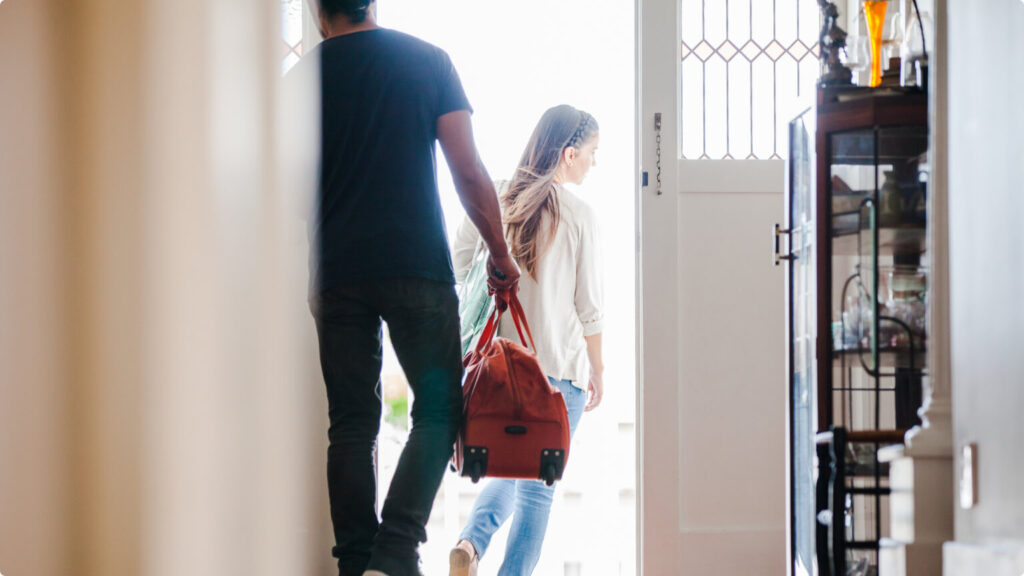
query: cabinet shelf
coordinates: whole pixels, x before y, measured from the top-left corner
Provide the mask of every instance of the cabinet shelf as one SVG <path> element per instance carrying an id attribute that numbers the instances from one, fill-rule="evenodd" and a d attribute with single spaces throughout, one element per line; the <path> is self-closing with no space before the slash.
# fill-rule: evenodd
<path id="1" fill-rule="evenodd" d="M 880 546 L 879 542 L 874 540 L 870 540 L 868 541 L 848 541 L 846 544 L 846 548 L 854 550 L 878 550 Z"/>
<path id="2" fill-rule="evenodd" d="M 846 493 L 856 496 L 860 495 L 881 496 L 887 496 L 891 495 L 891 488 L 887 487 L 852 487 L 846 489 Z"/>
<path id="3" fill-rule="evenodd" d="M 847 479 L 873 479 L 875 475 L 874 465 L 869 464 L 847 464 L 844 474 Z M 888 492 L 882 493 L 869 490 L 888 490 L 888 488 L 882 487 L 877 488 L 861 488 L 859 493 L 855 493 L 861 496 L 889 496 Z M 889 472 L 889 463 L 880 463 L 878 470 L 880 480 L 887 480 Z M 848 487 L 843 490 L 848 493 L 852 493 L 850 488 Z"/>
<path id="4" fill-rule="evenodd" d="M 909 348 L 886 348 L 879 350 L 879 365 L 884 368 L 896 368 L 909 369 L 910 352 Z M 848 363 L 851 359 L 855 362 L 859 356 L 870 356 L 870 349 L 858 348 L 854 349 L 839 349 L 833 350 L 833 362 L 838 363 L 845 359 Z M 923 372 L 923 368 L 926 358 L 926 349 L 915 349 L 913 359 L 914 369 Z"/>
<path id="5" fill-rule="evenodd" d="M 926 252 L 927 237 L 926 228 L 920 225 L 912 224 L 904 226 L 879 227 L 879 253 L 899 255 L 920 254 Z M 866 250 L 870 245 L 870 239 L 865 237 L 858 246 L 858 236 L 862 233 L 868 234 L 869 230 L 857 228 L 837 228 L 833 230 L 832 241 L 832 251 L 833 255 L 854 256 L 859 255 L 859 249 Z"/>
<path id="6" fill-rule="evenodd" d="M 886 430 L 855 430 L 846 432 L 846 439 L 847 443 L 860 443 L 895 444 L 902 444 L 907 430 L 901 429 L 890 429 Z M 821 445 L 828 444 L 833 441 L 834 435 L 832 431 L 818 432 L 814 438 L 816 444 Z"/>

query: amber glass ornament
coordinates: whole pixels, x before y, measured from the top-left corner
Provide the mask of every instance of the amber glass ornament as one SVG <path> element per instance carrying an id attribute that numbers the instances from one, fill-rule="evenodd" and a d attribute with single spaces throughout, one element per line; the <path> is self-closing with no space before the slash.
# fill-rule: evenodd
<path id="1" fill-rule="evenodd" d="M 871 75 L 869 85 L 874 88 L 881 83 L 882 71 L 882 56 L 881 52 L 883 28 L 888 7 L 888 0 L 867 0 L 863 2 L 871 49 Z"/>

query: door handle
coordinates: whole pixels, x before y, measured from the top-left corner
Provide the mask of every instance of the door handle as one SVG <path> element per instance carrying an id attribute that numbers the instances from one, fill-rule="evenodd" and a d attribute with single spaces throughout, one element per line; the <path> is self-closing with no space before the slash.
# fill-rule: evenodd
<path id="1" fill-rule="evenodd" d="M 784 234 L 792 234 L 792 229 L 782 229 L 779 223 L 775 223 L 772 228 L 773 244 L 773 249 L 772 258 L 774 266 L 779 266 L 782 260 L 796 260 L 797 256 L 791 253 L 784 255 L 780 255 L 780 237 Z"/>

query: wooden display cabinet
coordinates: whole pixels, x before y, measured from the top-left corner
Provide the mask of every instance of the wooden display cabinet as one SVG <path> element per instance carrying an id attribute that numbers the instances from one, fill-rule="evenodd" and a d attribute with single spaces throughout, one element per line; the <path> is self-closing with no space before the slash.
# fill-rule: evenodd
<path id="1" fill-rule="evenodd" d="M 820 88 L 816 105 L 791 121 L 786 201 L 788 226 L 775 228 L 776 262 L 788 261 L 788 353 L 790 457 L 790 517 L 791 571 L 793 575 L 863 576 L 877 573 L 879 541 L 887 535 L 888 466 L 877 459 L 878 448 L 902 442 L 905 431 L 917 424 L 925 367 L 925 300 L 927 292 L 926 203 L 928 168 L 927 100 L 925 94 L 849 88 Z M 781 236 L 789 236 L 789 254 L 778 254 Z"/>

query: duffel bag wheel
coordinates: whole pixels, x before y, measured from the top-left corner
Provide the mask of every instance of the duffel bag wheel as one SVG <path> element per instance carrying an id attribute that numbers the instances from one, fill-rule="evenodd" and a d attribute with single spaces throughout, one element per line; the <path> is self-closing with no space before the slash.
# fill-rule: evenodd
<path id="1" fill-rule="evenodd" d="M 481 464 L 478 460 L 471 463 L 470 472 L 470 478 L 473 483 L 477 483 L 482 475 Z"/>
<path id="2" fill-rule="evenodd" d="M 544 481 L 547 486 L 551 486 L 554 484 L 556 477 L 556 472 L 554 464 L 549 464 L 546 468 L 544 474 Z"/>

